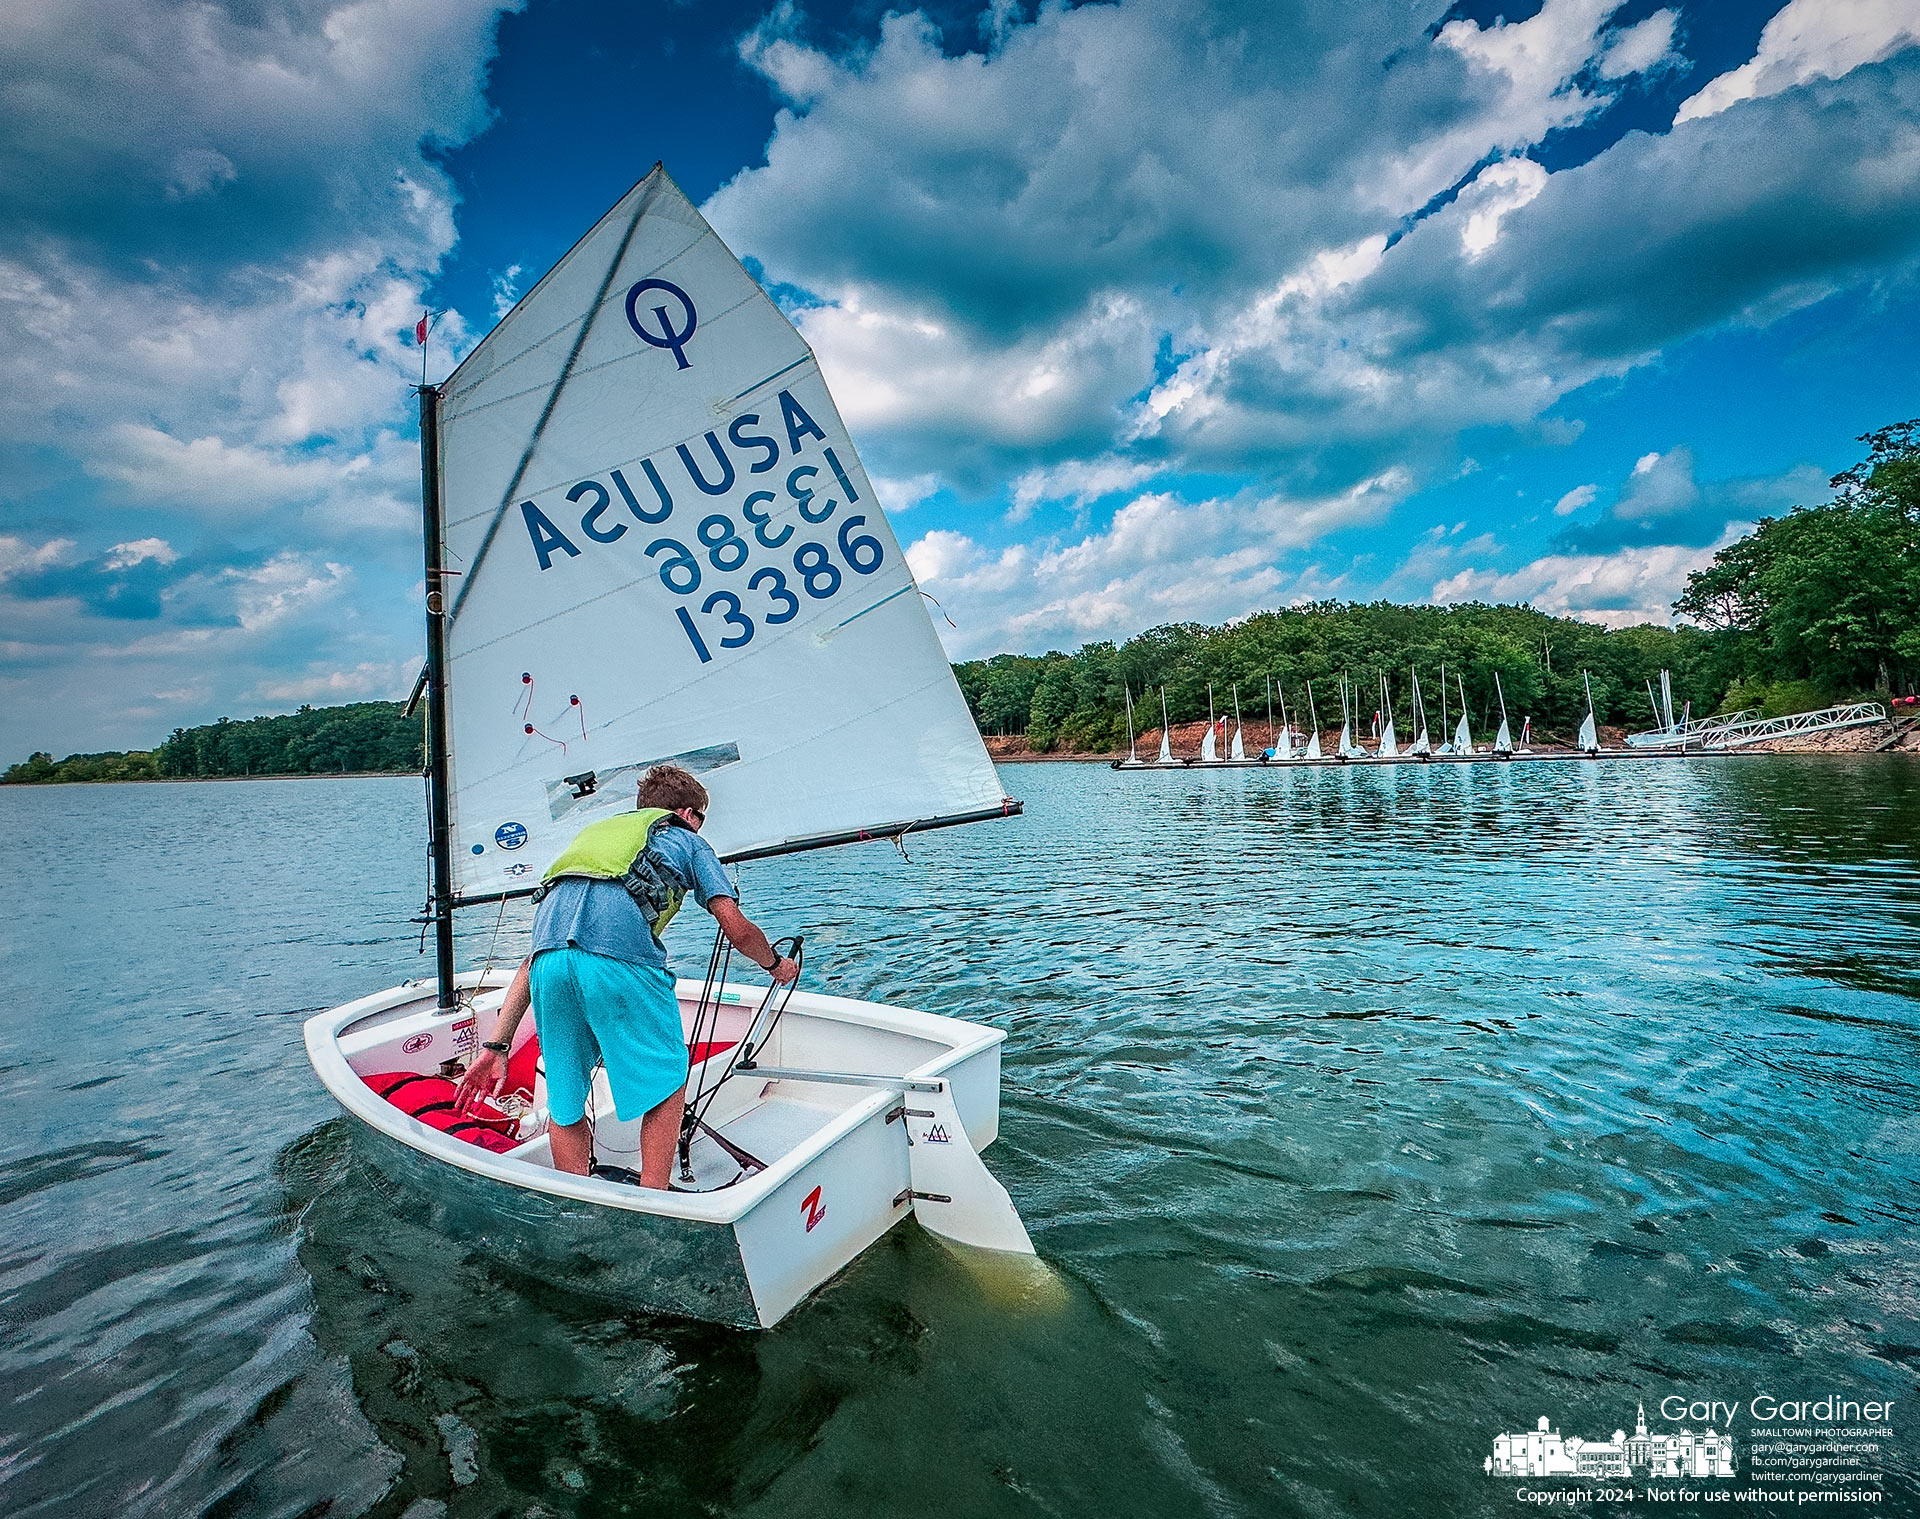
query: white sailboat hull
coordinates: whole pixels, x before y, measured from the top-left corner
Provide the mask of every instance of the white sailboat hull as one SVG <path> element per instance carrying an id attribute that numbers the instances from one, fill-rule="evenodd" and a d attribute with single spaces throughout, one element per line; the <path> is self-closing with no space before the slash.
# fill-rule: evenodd
<path id="1" fill-rule="evenodd" d="M 325 1087 L 351 1118 L 360 1151 L 445 1233 L 539 1278 L 635 1308 L 745 1327 L 771 1327 L 907 1214 L 922 1209 L 985 1210 L 1005 1249 L 1031 1249 L 1016 1216 L 992 1218 L 1005 1195 L 961 1198 L 950 1204 L 916 1199 L 914 1148 L 929 1136 L 908 1134 L 906 1124 L 928 1124 L 897 1109 L 951 1105 L 952 1123 L 940 1125 L 927 1159 L 945 1160 L 937 1145 L 983 1148 L 997 1136 L 1001 1031 L 934 1015 L 812 993 L 796 993 L 757 1063 L 764 1070 L 859 1073 L 887 1079 L 868 1084 L 836 1084 L 743 1072 L 728 1078 L 708 1115 L 716 1129 L 767 1163 L 765 1169 L 731 1181 L 742 1167 L 704 1136 L 693 1147 L 699 1191 L 665 1192 L 553 1170 L 543 1133 L 500 1155 L 433 1128 L 382 1098 L 364 1078 L 402 1070 L 428 1074 L 473 1050 L 475 1013 L 438 1018 L 431 984 L 396 987 L 316 1016 L 306 1023 L 307 1052 Z M 602 1160 L 637 1168 L 638 1125 L 614 1117 L 602 1074 L 594 1096 L 596 1155 Z M 723 996 L 719 1036 L 739 1038 L 761 996 L 756 988 L 729 986 Z M 457 978 L 485 1019 L 504 991 L 506 976 Z M 683 1021 L 690 1030 L 699 985 L 679 982 Z M 928 1216 L 922 1220 L 938 1232 L 961 1236 Z"/>

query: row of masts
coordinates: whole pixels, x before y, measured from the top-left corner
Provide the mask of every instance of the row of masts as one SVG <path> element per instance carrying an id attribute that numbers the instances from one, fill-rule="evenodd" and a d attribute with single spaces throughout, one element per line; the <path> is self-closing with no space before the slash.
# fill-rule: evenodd
<path id="1" fill-rule="evenodd" d="M 1501 722 L 1489 749 L 1476 749 L 1472 736 L 1463 679 L 1456 670 L 1453 683 L 1459 694 L 1459 720 L 1448 734 L 1448 684 L 1444 663 L 1440 671 L 1440 744 L 1432 743 L 1424 695 L 1415 669 L 1409 669 L 1411 692 L 1410 721 L 1416 736 L 1404 750 L 1399 745 L 1389 684 L 1384 673 L 1380 678 L 1381 706 L 1375 716 L 1374 749 L 1366 749 L 1356 740 L 1354 730 L 1357 694 L 1345 675 L 1339 681 L 1342 724 L 1334 754 L 1323 754 L 1316 700 L 1311 680 L 1305 683 L 1311 724 L 1303 736 L 1295 730 L 1282 685 L 1272 676 L 1264 677 L 1270 746 L 1258 756 L 1247 756 L 1237 682 L 1232 684 L 1233 729 L 1227 739 L 1225 715 L 1216 715 L 1213 683 L 1208 682 L 1208 720 L 1199 755 L 1180 758 L 1173 754 L 1165 685 L 1159 689 L 1163 718 L 1158 756 L 1145 762 L 1138 755 L 1130 687 L 1124 688 L 1129 741 L 1128 766 L 1376 760 L 1529 753 L 1530 718 L 1524 720 L 1519 746 L 1515 747 L 1498 671 L 1493 674 Z M 1599 750 L 1590 679 L 1583 673 L 1589 709 L 1579 731 L 1576 748 L 1591 755 Z"/>

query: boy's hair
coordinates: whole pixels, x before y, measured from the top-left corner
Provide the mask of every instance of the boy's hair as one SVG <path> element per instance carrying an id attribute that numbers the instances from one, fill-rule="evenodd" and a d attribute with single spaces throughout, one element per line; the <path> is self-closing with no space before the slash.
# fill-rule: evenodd
<path id="1" fill-rule="evenodd" d="M 708 791 L 685 768 L 671 764 L 661 764 L 651 768 L 639 782 L 637 804 L 641 808 L 662 808 L 672 811 L 691 809 L 703 813 L 708 811 L 710 803 Z"/>

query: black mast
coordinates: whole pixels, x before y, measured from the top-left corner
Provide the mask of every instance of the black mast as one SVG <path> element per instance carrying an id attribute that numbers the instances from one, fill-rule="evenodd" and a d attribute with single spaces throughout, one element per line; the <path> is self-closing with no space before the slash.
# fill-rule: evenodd
<path id="1" fill-rule="evenodd" d="M 449 1014 L 455 1009 L 447 712 L 445 678 L 446 623 L 442 555 L 442 511 L 438 448 L 438 387 L 424 385 L 419 389 L 422 462 L 424 556 L 426 593 L 426 661 L 423 673 L 427 706 L 426 739 L 428 770 L 431 896 L 427 909 L 435 930 L 438 1013 Z"/>

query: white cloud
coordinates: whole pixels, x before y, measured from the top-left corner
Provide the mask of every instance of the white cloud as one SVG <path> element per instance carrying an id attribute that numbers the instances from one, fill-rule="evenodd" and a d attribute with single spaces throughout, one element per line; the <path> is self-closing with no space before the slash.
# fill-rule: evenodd
<path id="1" fill-rule="evenodd" d="M 1528 602 L 1540 610 L 1616 628 L 1650 622 L 1664 625 L 1671 622 L 1671 604 L 1684 589 L 1688 575 L 1710 564 L 1715 552 L 1735 535 L 1728 533 L 1719 543 L 1699 549 L 1666 545 L 1628 548 L 1609 554 L 1551 554 L 1509 572 L 1466 568 L 1434 585 L 1429 598 L 1434 604 L 1480 601 L 1495 603 Z"/>
<path id="2" fill-rule="evenodd" d="M 127 569 L 149 561 L 165 566 L 177 562 L 181 555 L 165 540 L 154 536 L 113 545 L 105 559 L 103 567 L 110 571 Z"/>
<path id="3" fill-rule="evenodd" d="M 330 561 L 317 563 L 289 550 L 250 570 L 227 570 L 223 575 L 234 587 L 234 611 L 241 629 L 250 634 L 270 629 L 318 603 L 332 600 L 353 578 L 349 567 Z"/>
<path id="4" fill-rule="evenodd" d="M 1138 487 L 1162 471 L 1164 466 L 1110 455 L 1090 460 L 1071 460 L 1055 466 L 1027 470 L 1013 481 L 1013 503 L 1008 520 L 1022 521 L 1044 502 L 1065 502 L 1079 509 L 1112 494 Z"/>
<path id="5" fill-rule="evenodd" d="M 514 263 L 505 270 L 494 273 L 492 280 L 493 311 L 496 320 L 503 319 L 518 301 L 523 270 L 520 264 Z"/>
<path id="6" fill-rule="evenodd" d="M 1591 503 L 1597 495 L 1597 485 L 1591 483 L 1578 486 L 1570 490 L 1560 497 L 1553 507 L 1553 515 L 1561 517 L 1570 515 Z"/>
<path id="7" fill-rule="evenodd" d="M 1680 61 L 1672 50 L 1677 17 L 1672 9 L 1663 9 L 1629 27 L 1611 32 L 1599 66 L 1602 78 L 1613 79 L 1651 72 L 1660 67 L 1677 65 Z"/>
<path id="8" fill-rule="evenodd" d="M 1107 527 L 1062 544 L 1009 546 L 994 553 L 954 530 L 930 531 L 905 551 L 916 578 L 938 597 L 959 630 L 944 633 L 955 657 L 1008 649 L 1070 648 L 1089 639 L 1124 637 L 1161 621 L 1230 620 L 1267 606 L 1336 593 L 1345 580 L 1315 567 L 1283 571 L 1279 563 L 1335 531 L 1379 520 L 1404 495 L 1411 481 L 1396 474 L 1368 481 L 1332 497 L 1303 500 L 1283 497 L 1186 501 L 1164 493 L 1141 495 L 1120 509 Z"/>
<path id="9" fill-rule="evenodd" d="M 329 669 L 315 666 L 301 676 L 263 681 L 243 699 L 282 703 L 336 703 L 366 700 L 401 700 L 417 670 L 417 661 L 410 667 L 405 661 L 362 662 L 350 669 Z"/>
<path id="10" fill-rule="evenodd" d="M 1714 79 L 1679 106 L 1674 125 L 1714 115 L 1741 101 L 1770 96 L 1820 78 L 1839 78 L 1861 66 L 1884 58 L 1920 40 L 1920 14 L 1909 0 L 1791 0 L 1765 25 L 1754 59 Z"/>
<path id="11" fill-rule="evenodd" d="M 1501 219 L 1532 201 L 1546 185 L 1549 174 L 1540 164 L 1528 159 L 1508 159 L 1488 166 L 1460 195 L 1459 202 L 1465 214 L 1465 223 L 1461 230 L 1461 243 L 1469 257 L 1477 257 L 1488 251 L 1497 240 Z"/>
<path id="12" fill-rule="evenodd" d="M 74 540 L 65 538 L 50 539 L 37 546 L 30 545 L 23 539 L 14 535 L 0 535 L 0 582 L 24 573 L 28 574 L 62 563 L 72 555 L 76 546 Z"/>

